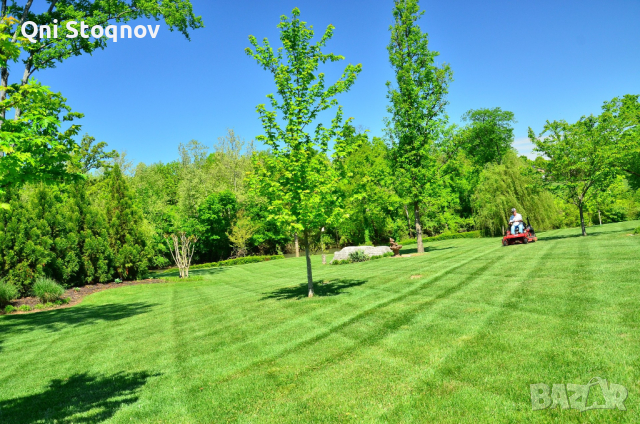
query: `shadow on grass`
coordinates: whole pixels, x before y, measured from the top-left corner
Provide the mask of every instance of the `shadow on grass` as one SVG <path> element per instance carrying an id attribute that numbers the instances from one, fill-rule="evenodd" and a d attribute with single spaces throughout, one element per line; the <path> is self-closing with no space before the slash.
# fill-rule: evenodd
<path id="1" fill-rule="evenodd" d="M 138 400 L 138 393 L 151 375 L 146 372 L 130 373 L 122 372 L 105 376 L 93 376 L 86 373 L 76 374 L 63 380 L 58 379 L 52 380 L 46 390 L 39 393 L 7 400 L 0 400 L 0 423 L 22 424 L 41 422 L 72 423 L 97 423 L 109 419 L 123 406 L 131 404 Z"/>
<path id="2" fill-rule="evenodd" d="M 433 251 L 444 250 L 456 248 L 455 246 L 451 246 L 447 247 L 439 248 L 429 246 L 425 246 L 424 249 L 426 254 L 427 253 Z M 417 246 L 416 248 L 407 249 L 403 249 L 399 252 L 402 254 L 410 254 L 417 253 Z"/>
<path id="3" fill-rule="evenodd" d="M 583 237 L 579 229 L 577 233 L 562 235 L 557 235 L 545 236 L 544 234 L 540 234 L 538 237 L 540 241 L 547 240 L 555 240 L 573 238 L 579 238 Z M 628 233 L 628 230 L 612 230 L 608 231 L 593 229 L 587 228 L 587 237 L 595 237 L 603 235 L 608 235 L 618 233 L 623 234 Z"/>
<path id="4" fill-rule="evenodd" d="M 326 282 L 320 281 L 314 281 L 314 295 L 322 297 L 335 296 L 345 293 L 349 293 L 345 290 L 350 288 L 360 286 L 366 283 L 366 280 L 344 279 L 337 279 Z M 308 297 L 308 287 L 306 282 L 297 286 L 282 288 L 264 294 L 265 296 L 260 300 L 274 299 L 278 300 L 299 299 Z"/>
<path id="5" fill-rule="evenodd" d="M 79 305 L 68 308 L 25 314 L 7 315 L 0 322 L 0 332 L 4 335 L 42 329 L 50 331 L 57 331 L 69 327 L 75 327 L 92 324 L 102 321 L 116 321 L 149 312 L 156 304 L 136 302 L 125 304 L 85 305 Z"/>

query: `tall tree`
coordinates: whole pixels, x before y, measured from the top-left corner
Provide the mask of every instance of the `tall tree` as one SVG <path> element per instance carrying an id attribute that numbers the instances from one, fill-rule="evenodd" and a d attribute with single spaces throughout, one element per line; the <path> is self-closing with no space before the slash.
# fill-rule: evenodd
<path id="1" fill-rule="evenodd" d="M 266 38 L 261 46 L 253 35 L 248 38 L 255 49 L 247 48 L 246 53 L 251 56 L 266 70 L 273 74 L 280 101 L 272 94 L 267 96 L 273 110 L 268 110 L 264 103 L 257 106 L 265 133 L 256 138 L 270 147 L 272 152 L 255 161 L 256 170 L 252 179 L 252 188 L 270 201 L 271 218 L 277 220 L 303 235 L 306 255 L 308 288 L 309 298 L 314 294 L 310 254 L 310 236 L 327 222 L 333 210 L 331 203 L 335 182 L 327 155 L 330 140 L 341 139 L 343 115 L 335 96 L 350 89 L 361 69 L 361 65 L 348 65 L 339 80 L 329 87 L 325 87 L 325 74 L 318 71 L 319 63 L 343 61 L 344 57 L 332 53 L 324 54 L 322 50 L 333 34 L 334 27 L 330 24 L 319 41 L 311 43 L 314 33 L 312 27 L 299 19 L 300 12 L 296 7 L 292 12 L 292 19 L 282 15 L 278 26 L 283 47 L 274 51 Z M 314 124 L 319 114 L 334 106 L 339 106 L 329 128 L 318 123 L 312 133 L 308 127 Z M 338 153 L 347 148 L 338 142 L 335 148 Z"/>
<path id="2" fill-rule="evenodd" d="M 439 53 L 428 49 L 428 34 L 419 29 L 418 20 L 425 12 L 420 10 L 417 0 L 396 0 L 393 9 L 394 24 L 390 27 L 391 40 L 388 46 L 389 59 L 396 76 L 396 86 L 387 81 L 389 103 L 388 112 L 392 115 L 387 121 L 388 133 L 392 143 L 392 160 L 397 176 L 400 194 L 413 206 L 418 248 L 419 253 L 424 253 L 420 208 L 427 198 L 437 196 L 440 188 L 438 164 L 432 148 L 446 124 L 447 118 L 445 114 L 446 98 L 449 83 L 452 79 L 452 72 L 448 64 L 438 66 L 435 61 Z"/>

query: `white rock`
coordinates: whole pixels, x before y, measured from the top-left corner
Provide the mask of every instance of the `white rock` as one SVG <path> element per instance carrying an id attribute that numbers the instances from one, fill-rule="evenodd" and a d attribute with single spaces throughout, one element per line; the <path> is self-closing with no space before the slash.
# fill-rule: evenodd
<path id="1" fill-rule="evenodd" d="M 356 251 L 361 250 L 370 257 L 373 256 L 380 256 L 386 253 L 392 253 L 391 249 L 387 246 L 376 246 L 378 247 L 370 246 L 350 246 L 346 247 L 339 251 L 334 253 L 332 261 L 340 260 L 349 259 L 349 254 Z"/>

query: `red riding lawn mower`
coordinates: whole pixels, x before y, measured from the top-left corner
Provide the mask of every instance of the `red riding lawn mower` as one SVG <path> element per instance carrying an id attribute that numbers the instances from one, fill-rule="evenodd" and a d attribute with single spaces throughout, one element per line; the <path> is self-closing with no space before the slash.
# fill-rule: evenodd
<path id="1" fill-rule="evenodd" d="M 526 244 L 530 242 L 538 241 L 533 228 L 530 224 L 528 217 L 527 220 L 527 225 L 523 232 L 519 232 L 519 226 L 516 227 L 516 233 L 513 235 L 509 229 L 506 234 L 502 240 L 502 245 L 505 246 L 522 243 L 522 244 Z"/>

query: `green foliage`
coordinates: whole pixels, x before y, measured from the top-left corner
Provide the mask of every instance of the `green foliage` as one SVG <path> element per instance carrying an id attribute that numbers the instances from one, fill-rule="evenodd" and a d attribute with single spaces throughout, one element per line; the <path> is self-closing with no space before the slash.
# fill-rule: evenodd
<path id="1" fill-rule="evenodd" d="M 259 157 L 254 155 L 254 172 L 251 177 L 250 188 L 257 195 L 268 200 L 269 218 L 281 225 L 303 234 L 307 253 L 307 276 L 310 296 L 314 295 L 309 254 L 310 232 L 326 224 L 335 210 L 334 194 L 335 180 L 327 155 L 330 141 L 335 140 L 334 150 L 339 157 L 350 148 L 341 142 L 343 112 L 334 96 L 349 91 L 361 69 L 361 65 L 348 65 L 337 82 L 325 88 L 325 74 L 318 71 L 319 63 L 343 61 L 343 56 L 321 53 L 333 33 L 334 26 L 329 25 L 320 40 L 313 44 L 314 30 L 299 18 L 300 12 L 296 7 L 292 12 L 292 19 L 282 16 L 278 26 L 283 47 L 275 51 L 265 38 L 261 46 L 253 35 L 248 38 L 255 51 L 248 47 L 245 52 L 255 59 L 258 64 L 273 75 L 280 101 L 272 94 L 268 95 L 272 111 L 263 104 L 256 106 L 265 132 L 256 138 L 271 148 L 270 154 Z M 319 114 L 338 105 L 336 114 L 329 128 L 317 123 L 313 132 L 308 129 L 317 119 Z"/>
<path id="2" fill-rule="evenodd" d="M 29 305 L 25 304 L 21 305 L 17 308 L 17 311 L 24 312 L 28 312 L 32 310 L 32 309 Z"/>
<path id="3" fill-rule="evenodd" d="M 249 241 L 256 232 L 258 228 L 258 225 L 251 221 L 249 217 L 245 215 L 245 211 L 241 210 L 238 213 L 237 219 L 231 230 L 227 235 L 232 245 L 234 246 L 236 255 L 242 257 L 246 256 Z"/>
<path id="4" fill-rule="evenodd" d="M 10 305 L 7 305 L 6 307 L 5 305 L 4 312 L 7 314 L 11 313 L 17 310 L 14 306 Z"/>
<path id="5" fill-rule="evenodd" d="M 143 278 L 147 272 L 149 262 L 153 256 L 153 250 L 147 244 L 147 239 L 143 231 L 143 218 L 141 213 L 134 201 L 134 197 L 117 163 L 109 173 L 106 181 L 107 187 L 107 193 L 106 214 L 108 226 L 110 247 L 113 253 L 113 263 L 119 278 L 132 280 Z"/>
<path id="6" fill-rule="evenodd" d="M 18 297 L 19 293 L 17 288 L 12 284 L 0 281 L 0 307 L 6 305 Z"/>
<path id="7" fill-rule="evenodd" d="M 358 262 L 362 262 L 367 261 L 370 259 L 368 254 L 367 256 L 363 250 L 356 250 L 358 251 L 351 252 L 349 255 L 349 261 L 353 263 Z"/>
<path id="8" fill-rule="evenodd" d="M 612 184 L 620 171 L 620 164 L 624 163 L 635 143 L 637 131 L 638 116 L 640 109 L 637 96 L 626 96 L 621 99 L 615 98 L 603 105 L 601 114 L 597 116 L 584 116 L 574 124 L 570 124 L 565 121 L 548 122 L 538 137 L 529 127 L 529 137 L 535 144 L 535 150 L 550 160 L 543 161 L 546 185 L 556 194 L 577 207 L 580 215 L 582 234 L 586 235 L 584 212 L 585 203 L 596 193 L 604 190 Z"/>
<path id="9" fill-rule="evenodd" d="M 432 209 L 440 207 L 435 204 L 448 197 L 443 189 L 440 167 L 433 149 L 435 141 L 439 139 L 445 127 L 447 119 L 444 110 L 447 103 L 448 84 L 452 79 L 452 72 L 448 64 L 438 66 L 435 61 L 439 53 L 428 49 L 428 34 L 423 32 L 417 22 L 424 12 L 420 10 L 417 0 L 395 0 L 393 12 L 394 23 L 391 27 L 391 40 L 388 46 L 389 59 L 396 76 L 396 87 L 387 81 L 389 103 L 388 112 L 392 115 L 387 121 L 388 134 L 392 144 L 392 162 L 397 181 L 398 192 L 413 208 L 419 252 L 423 252 L 422 241 L 422 228 L 420 216 L 420 205 L 427 203 Z"/>
<path id="10" fill-rule="evenodd" d="M 336 219 L 334 224 L 340 237 L 341 244 L 364 244 L 368 245 L 387 242 L 390 234 L 394 233 L 394 220 L 401 205 L 400 198 L 395 194 L 393 173 L 389 165 L 389 150 L 382 140 L 376 137 L 370 140 L 365 133 L 357 134 L 353 127 L 347 127 L 345 137 L 350 138 L 346 143 L 355 146 L 346 156 L 334 159 L 333 163 L 340 176 L 339 192 L 342 198 L 342 213 L 340 219 Z"/>
<path id="11" fill-rule="evenodd" d="M 532 169 L 526 162 L 510 151 L 504 158 L 501 164 L 491 164 L 487 166 L 480 176 L 480 180 L 473 198 L 473 205 L 476 212 L 475 218 L 477 227 L 490 235 L 503 235 L 506 231 L 511 213 L 511 209 L 515 207 L 523 217 L 525 221 L 529 218 L 532 226 L 539 231 L 555 227 L 557 214 L 553 196 L 542 187 L 541 174 Z"/>
<path id="12" fill-rule="evenodd" d="M 501 163 L 503 157 L 511 150 L 514 137 L 512 124 L 516 123 L 513 112 L 505 111 L 497 107 L 492 109 L 484 109 L 470 110 L 464 114 L 462 120 L 470 124 L 462 131 L 461 140 L 461 147 L 477 166 L 482 167 L 488 163 Z"/>
<path id="13" fill-rule="evenodd" d="M 115 280 L 114 278 L 114 283 L 118 284 L 122 283 L 122 280 L 120 278 L 116 278 Z"/>
<path id="14" fill-rule="evenodd" d="M 230 232 L 236 217 L 238 210 L 238 203 L 235 194 L 228 190 L 210 194 L 199 207 L 198 212 L 198 228 L 199 242 L 202 253 L 198 258 L 212 260 L 219 260 L 230 256 L 231 252 L 230 243 L 228 232 Z"/>
<path id="15" fill-rule="evenodd" d="M 640 235 L 640 227 L 638 227 L 634 230 L 633 234 L 638 235 Z"/>
<path id="16" fill-rule="evenodd" d="M 191 270 L 196 269 L 200 269 L 218 267 L 234 266 L 267 261 L 280 259 L 284 259 L 284 255 L 272 255 L 268 256 L 249 256 L 216 262 L 194 265 L 190 267 Z"/>
<path id="17" fill-rule="evenodd" d="M 44 277 L 38 277 L 33 285 L 33 291 L 34 295 L 40 299 L 44 303 L 53 302 L 59 299 L 64 293 L 65 289 L 54 280 L 50 278 Z"/>
<path id="18" fill-rule="evenodd" d="M 454 233 L 442 234 L 437 236 L 431 237 L 426 237 L 422 240 L 425 242 L 432 242 L 452 239 L 473 238 L 478 238 L 482 237 L 481 231 L 472 231 L 460 233 Z M 398 243 L 403 245 L 408 244 L 412 244 L 416 243 L 416 239 L 404 239 L 398 242 Z"/>
<path id="19" fill-rule="evenodd" d="M 0 153 L 0 195 L 10 187 L 15 188 L 30 182 L 41 182 L 53 183 L 63 179 L 78 180 L 80 175 L 68 172 L 67 166 L 77 145 L 73 138 L 79 132 L 80 126 L 72 125 L 64 131 L 60 127 L 63 121 L 70 121 L 83 116 L 79 113 L 71 112 L 71 108 L 65 104 L 67 99 L 32 80 L 29 84 L 8 88 L 9 98 L 0 100 Z M 20 116 L 13 119 L 5 119 L 6 113 L 15 108 L 21 111 Z"/>

